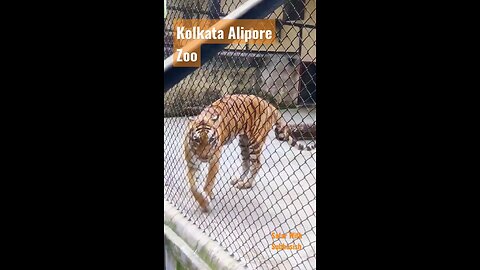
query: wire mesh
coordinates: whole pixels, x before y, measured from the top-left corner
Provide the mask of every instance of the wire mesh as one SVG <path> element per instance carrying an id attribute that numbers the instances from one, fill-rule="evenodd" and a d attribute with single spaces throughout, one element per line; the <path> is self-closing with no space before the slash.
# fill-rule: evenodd
<path id="1" fill-rule="evenodd" d="M 213 189 L 213 198 L 210 203 L 211 212 L 203 213 L 192 195 L 187 177 L 187 164 L 184 154 L 184 142 L 191 134 L 186 131 L 189 123 L 188 117 L 197 115 L 215 101 L 229 95 L 246 94 L 257 96 L 279 109 L 281 116 L 291 129 L 293 136 L 298 142 L 311 146 L 315 144 L 316 104 L 316 4 L 314 0 L 289 0 L 265 19 L 277 19 L 277 42 L 267 46 L 245 44 L 229 45 L 213 59 L 191 74 L 165 94 L 164 145 L 165 188 L 164 197 L 195 225 L 217 242 L 236 259 L 250 269 L 316 269 L 316 151 L 299 151 L 277 137 L 273 126 L 265 126 L 269 131 L 262 149 L 260 159 L 261 167 L 255 179 L 255 185 L 247 189 L 238 189 L 229 182 L 243 173 L 241 142 L 237 136 L 230 144 L 223 146 L 218 164 L 219 169 Z M 169 0 L 167 4 L 167 16 L 165 22 L 165 59 L 173 53 L 172 25 L 175 18 L 222 18 L 247 0 Z M 223 115 L 236 115 L 241 118 L 235 126 L 249 117 L 258 120 L 260 113 L 251 103 L 247 102 L 244 110 L 225 110 Z M 200 192 L 205 185 L 209 168 L 207 162 L 199 168 L 196 186 Z M 295 249 L 279 249 L 279 244 L 294 245 Z M 288 233 L 300 233 L 295 239 Z M 285 234 L 286 238 L 277 238 L 278 234 Z"/>

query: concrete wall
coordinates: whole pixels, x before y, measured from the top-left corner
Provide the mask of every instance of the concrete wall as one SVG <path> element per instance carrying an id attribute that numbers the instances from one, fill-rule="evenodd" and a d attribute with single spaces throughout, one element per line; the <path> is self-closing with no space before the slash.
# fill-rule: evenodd
<path id="1" fill-rule="evenodd" d="M 217 99 L 227 94 L 253 94 L 262 97 L 280 107 L 295 107 L 299 93 L 297 87 L 299 79 L 299 75 L 296 69 L 299 62 L 298 58 L 290 54 L 280 53 L 271 53 L 257 54 L 257 57 L 252 57 L 253 53 L 248 53 L 235 56 L 220 56 L 216 59 L 211 61 L 188 77 L 168 92 L 165 96 L 165 116 L 182 116 L 187 114 L 185 110 L 190 107 L 205 107 Z"/>

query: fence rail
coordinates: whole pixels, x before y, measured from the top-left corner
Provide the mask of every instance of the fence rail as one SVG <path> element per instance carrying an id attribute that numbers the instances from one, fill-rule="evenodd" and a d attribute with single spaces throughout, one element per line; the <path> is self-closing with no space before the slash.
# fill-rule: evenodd
<path id="1" fill-rule="evenodd" d="M 316 4 L 314 0 L 171 0 L 165 23 L 165 40 L 171 40 L 173 19 L 184 18 L 261 18 L 277 20 L 277 40 L 274 44 L 261 46 L 248 44 L 226 45 L 202 45 L 200 68 L 172 68 L 173 43 L 165 42 L 165 54 L 164 69 L 166 81 L 164 87 L 165 106 L 164 133 L 165 200 L 193 226 L 218 244 L 235 260 L 250 269 L 316 269 L 316 150 L 304 151 L 316 146 Z M 186 149 L 195 149 L 194 135 L 211 140 L 212 145 L 225 143 L 215 132 L 221 129 L 228 134 L 239 135 L 220 148 L 220 157 L 213 162 L 212 156 L 204 157 L 212 162 L 193 166 L 198 167 L 194 189 L 190 186 L 188 173 L 192 166 L 187 160 Z M 204 191 L 211 187 L 213 196 L 209 201 L 210 211 L 205 213 L 191 190 Z M 257 165 L 257 157 L 260 165 L 252 186 L 248 188 L 239 188 L 238 182 L 232 185 L 232 179 L 250 179 Z M 219 111 L 210 105 L 221 98 L 225 109 L 219 113 L 222 117 L 216 125 L 211 123 Z M 239 103 L 235 97 L 250 95 L 261 98 L 261 102 L 255 104 L 248 97 Z M 191 125 L 200 125 L 200 117 L 206 117 L 207 126 L 194 132 Z M 209 184 L 212 168 L 218 169 L 213 186 Z M 278 111 L 279 121 L 268 122 L 274 111 Z M 248 136 L 242 133 L 248 126 L 255 135 Z M 259 145 L 260 149 L 257 156 L 254 148 Z M 282 137 L 283 132 L 289 133 L 291 137 Z M 278 129 L 281 119 L 285 125 Z M 223 119 L 237 119 L 233 123 Z M 266 131 L 263 137 L 257 134 Z"/>

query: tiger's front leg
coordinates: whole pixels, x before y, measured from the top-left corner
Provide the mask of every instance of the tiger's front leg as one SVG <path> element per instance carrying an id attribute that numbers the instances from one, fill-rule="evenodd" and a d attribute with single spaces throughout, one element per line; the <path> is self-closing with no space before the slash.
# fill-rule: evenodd
<path id="1" fill-rule="evenodd" d="M 207 179 L 204 188 L 205 195 L 208 196 L 210 200 L 213 198 L 213 188 L 215 183 L 216 177 L 218 173 L 220 165 L 219 166 L 220 156 L 220 150 L 218 150 L 209 161 L 209 170 L 207 175 Z"/>
<path id="2" fill-rule="evenodd" d="M 190 189 L 195 199 L 200 206 L 203 212 L 208 212 L 208 210 L 209 198 L 200 193 L 197 189 L 196 184 L 196 175 L 197 175 L 199 171 L 200 161 L 194 158 L 192 154 L 188 152 L 187 152 L 185 156 L 185 158 L 187 162 L 187 176 L 188 182 L 189 180 Z"/>

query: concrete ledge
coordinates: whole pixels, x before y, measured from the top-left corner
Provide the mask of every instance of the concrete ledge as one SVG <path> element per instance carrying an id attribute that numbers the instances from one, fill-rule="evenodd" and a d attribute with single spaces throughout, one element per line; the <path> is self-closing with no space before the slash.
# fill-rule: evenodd
<path id="1" fill-rule="evenodd" d="M 164 225 L 165 246 L 167 253 L 171 254 L 166 254 L 167 260 L 167 264 L 172 264 L 165 267 L 168 269 L 177 269 L 200 270 L 210 270 L 211 268 L 201 260 L 187 244 L 177 235 L 168 227 Z M 168 258 L 168 255 L 173 255 L 175 258 L 175 260 Z M 177 261 L 181 264 L 181 268 L 175 265 Z"/>
<path id="2" fill-rule="evenodd" d="M 230 255 L 216 242 L 212 240 L 201 231 L 193 224 L 192 224 L 174 207 L 168 202 L 164 200 L 164 228 L 165 232 L 170 232 L 175 234 L 180 239 L 179 244 L 180 250 L 176 252 L 180 252 L 182 243 L 183 242 L 188 246 L 182 246 L 185 250 L 184 254 L 189 254 L 188 248 L 190 249 L 195 257 L 199 257 L 204 263 L 202 266 L 208 265 L 208 269 L 237 270 L 243 270 L 248 269 Z M 193 269 L 206 269 L 204 268 L 190 268 Z M 170 239 L 177 239 L 173 237 Z M 187 260 L 185 263 L 189 263 Z"/>

